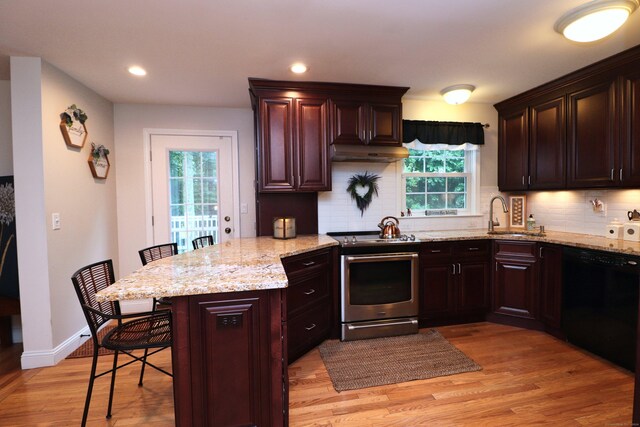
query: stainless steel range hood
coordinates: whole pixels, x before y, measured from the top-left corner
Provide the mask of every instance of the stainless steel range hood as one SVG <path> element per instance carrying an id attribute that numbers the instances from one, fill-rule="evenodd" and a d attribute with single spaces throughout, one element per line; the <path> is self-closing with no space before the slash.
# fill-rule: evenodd
<path id="1" fill-rule="evenodd" d="M 409 150 L 404 147 L 374 146 L 354 145 L 331 145 L 330 149 L 331 155 L 331 160 L 335 162 L 376 162 L 387 163 L 399 161 L 409 157 Z"/>

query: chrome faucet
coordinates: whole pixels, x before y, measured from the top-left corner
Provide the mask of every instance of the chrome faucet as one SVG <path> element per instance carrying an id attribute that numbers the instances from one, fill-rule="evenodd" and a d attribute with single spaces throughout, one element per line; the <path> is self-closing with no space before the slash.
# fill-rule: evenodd
<path id="1" fill-rule="evenodd" d="M 509 211 L 505 200 L 502 196 L 498 195 L 492 198 L 490 202 L 489 214 L 488 231 L 490 232 L 494 231 L 494 227 L 496 226 L 500 226 L 500 224 L 497 218 L 493 221 L 493 202 L 498 198 L 501 202 L 504 213 L 508 213 Z"/>

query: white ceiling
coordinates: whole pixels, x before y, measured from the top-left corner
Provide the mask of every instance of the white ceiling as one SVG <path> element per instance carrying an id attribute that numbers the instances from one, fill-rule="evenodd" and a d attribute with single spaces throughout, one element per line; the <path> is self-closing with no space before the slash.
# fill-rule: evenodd
<path id="1" fill-rule="evenodd" d="M 441 88 L 455 84 L 472 84 L 477 87 L 472 102 L 494 103 L 626 49 L 640 44 L 640 12 L 634 13 L 622 29 L 605 40 L 587 45 L 569 42 L 553 30 L 554 23 L 563 13 L 589 0 L 189 0 L 88 0 L 77 2 L 30 0 L 1 0 L 0 5 L 0 79 L 9 79 L 8 55 L 39 56 L 113 102 L 236 107 L 249 107 L 247 77 L 409 86 L 408 97 L 436 99 Z M 303 77 L 294 76 L 287 68 L 294 61 L 306 62 L 311 70 Z M 128 74 L 125 69 L 132 64 L 140 64 L 148 70 L 148 76 L 139 79 Z"/>

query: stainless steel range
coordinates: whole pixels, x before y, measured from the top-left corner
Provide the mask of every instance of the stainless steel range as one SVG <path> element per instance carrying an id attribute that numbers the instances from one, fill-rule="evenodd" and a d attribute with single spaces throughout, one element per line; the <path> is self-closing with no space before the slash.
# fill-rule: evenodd
<path id="1" fill-rule="evenodd" d="M 343 341 L 350 340 L 417 333 L 418 329 L 418 261 L 419 241 L 414 236 L 401 235 L 391 238 L 381 238 L 382 233 L 373 231 L 328 234 L 340 243 L 341 265 L 341 337 Z"/>

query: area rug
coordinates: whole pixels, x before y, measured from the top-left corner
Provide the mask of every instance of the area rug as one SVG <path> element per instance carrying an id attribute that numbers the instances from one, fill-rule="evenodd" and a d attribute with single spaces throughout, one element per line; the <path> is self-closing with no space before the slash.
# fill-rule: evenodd
<path id="1" fill-rule="evenodd" d="M 90 337 L 90 339 L 86 341 L 79 347 L 73 352 L 67 356 L 67 359 L 75 358 L 88 357 L 93 357 L 93 341 Z M 108 324 L 98 331 L 98 341 L 100 342 L 104 337 L 115 325 Z M 98 353 L 99 356 L 103 355 L 113 354 L 113 351 L 99 346 Z"/>
<path id="2" fill-rule="evenodd" d="M 480 366 L 451 344 L 435 330 L 427 330 L 417 334 L 401 336 L 343 342 L 336 340 L 326 341 L 318 348 L 336 391 L 342 391 L 397 383 L 481 370 Z"/>

